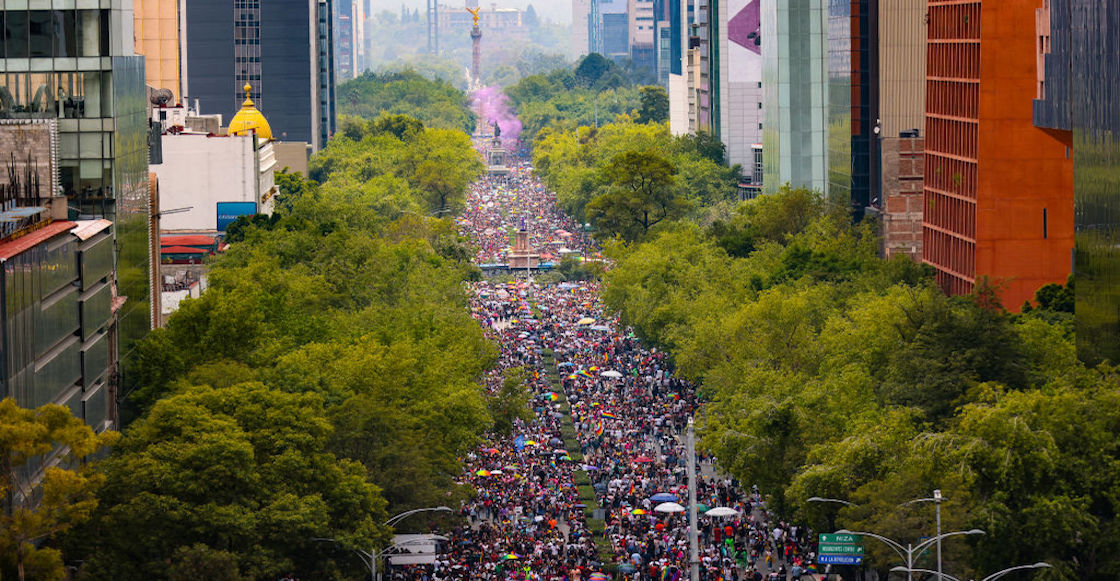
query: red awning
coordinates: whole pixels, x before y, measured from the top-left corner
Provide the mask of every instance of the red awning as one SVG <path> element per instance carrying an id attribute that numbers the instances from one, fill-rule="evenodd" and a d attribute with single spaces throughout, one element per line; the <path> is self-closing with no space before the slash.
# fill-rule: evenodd
<path id="1" fill-rule="evenodd" d="M 183 246 L 166 246 L 161 248 L 161 254 L 209 254 L 209 251 L 191 247 Z"/>
<path id="2" fill-rule="evenodd" d="M 216 243 L 213 237 L 202 235 L 185 235 L 183 236 L 172 236 L 162 237 L 160 243 L 161 247 L 176 246 L 212 246 Z"/>

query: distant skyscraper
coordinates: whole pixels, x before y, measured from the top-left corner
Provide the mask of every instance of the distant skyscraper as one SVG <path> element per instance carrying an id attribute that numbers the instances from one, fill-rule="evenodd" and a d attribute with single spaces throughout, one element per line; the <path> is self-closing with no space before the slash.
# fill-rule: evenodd
<path id="1" fill-rule="evenodd" d="M 764 192 L 772 194 L 787 182 L 795 187 L 804 186 L 823 192 L 828 192 L 828 89 L 827 30 L 828 20 L 824 0 L 762 0 L 761 25 L 763 68 L 763 109 Z"/>
<path id="2" fill-rule="evenodd" d="M 572 40 L 571 53 L 574 58 L 578 59 L 589 52 L 589 44 L 591 5 L 594 0 L 572 0 Z"/>
<path id="3" fill-rule="evenodd" d="M 1040 0 L 930 0 L 928 6 L 928 33 L 924 226 L 923 259 L 937 269 L 937 282 L 950 294 L 970 293 L 979 277 L 986 276 L 1002 287 L 1001 298 L 1006 307 L 1016 311 L 1046 283 L 1064 283 L 1070 271 L 1073 246 L 1073 163 L 1069 137 L 1034 127 L 1032 99 L 1037 87 L 1036 11 Z M 1115 63 L 1115 53 L 1106 57 Z"/>
<path id="4" fill-rule="evenodd" d="M 753 165 L 754 157 L 752 146 L 762 142 L 763 113 L 762 86 L 762 48 L 763 40 L 760 33 L 761 0 L 719 0 L 719 43 L 723 48 L 724 58 L 719 61 L 721 80 L 720 135 L 727 149 L 728 163 L 742 165 L 750 176 L 749 168 Z"/>
<path id="5" fill-rule="evenodd" d="M 184 95 L 191 99 L 198 99 L 202 113 L 220 113 L 227 120 L 239 109 L 244 96 L 242 87 L 247 83 L 253 85 L 257 107 L 269 117 L 278 141 L 307 141 L 316 150 L 323 148 L 335 128 L 332 0 L 235 0 L 232 4 L 226 0 L 190 0 L 185 7 L 184 29 L 186 49 L 183 59 Z"/>
<path id="6" fill-rule="evenodd" d="M 594 45 L 591 52 L 598 52 L 603 55 L 616 60 L 630 57 L 630 19 L 628 11 L 628 0 L 593 0 L 593 17 L 599 18 L 594 24 L 596 33 L 592 39 Z"/>
<path id="7" fill-rule="evenodd" d="M 629 0 L 628 10 L 630 22 L 629 36 L 630 50 L 630 56 L 635 69 L 648 71 L 651 77 L 656 78 L 657 68 L 657 56 L 655 42 L 655 0 Z"/>
<path id="8" fill-rule="evenodd" d="M 355 12 L 361 2 L 353 2 L 353 0 L 334 0 L 334 43 L 336 74 L 338 79 L 343 80 L 351 79 L 355 76 L 357 67 L 357 46 L 355 42 L 355 29 L 356 25 Z"/>
<path id="9" fill-rule="evenodd" d="M 668 24 L 668 38 L 669 67 L 667 78 L 670 103 L 670 129 L 675 135 L 706 131 L 720 138 L 719 110 L 720 106 L 720 49 L 718 31 L 711 29 L 718 20 L 718 2 L 711 3 L 707 0 L 667 0 Z"/>
<path id="10" fill-rule="evenodd" d="M 1073 146 L 1073 176 L 1075 229 L 1076 330 L 1079 356 L 1091 364 L 1105 359 L 1120 363 L 1120 250 L 1116 247 L 1120 236 L 1120 71 L 1117 67 L 1117 58 L 1120 53 L 1120 14 L 1113 0 L 1038 0 L 1037 46 L 1039 70 L 1033 116 L 1036 126 L 1071 138 Z"/>

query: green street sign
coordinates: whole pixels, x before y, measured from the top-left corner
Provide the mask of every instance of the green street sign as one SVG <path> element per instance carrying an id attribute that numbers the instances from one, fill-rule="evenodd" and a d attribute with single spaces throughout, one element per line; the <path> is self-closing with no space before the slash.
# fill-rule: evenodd
<path id="1" fill-rule="evenodd" d="M 819 544 L 862 544 L 862 538 L 860 535 L 848 534 L 825 534 L 823 533 L 819 535 Z"/>
<path id="2" fill-rule="evenodd" d="M 847 555 L 862 555 L 864 551 L 863 545 L 843 544 L 839 545 L 833 544 L 820 544 L 818 552 L 820 554 Z"/>

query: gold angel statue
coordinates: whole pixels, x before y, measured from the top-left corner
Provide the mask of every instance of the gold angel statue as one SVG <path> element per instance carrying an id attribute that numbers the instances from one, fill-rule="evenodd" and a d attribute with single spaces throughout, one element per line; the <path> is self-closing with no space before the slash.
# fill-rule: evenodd
<path id="1" fill-rule="evenodd" d="M 472 14 L 473 18 L 473 23 L 476 27 L 479 22 L 479 14 L 481 7 L 476 8 L 472 9 L 473 8 L 466 7 L 465 9 Z"/>

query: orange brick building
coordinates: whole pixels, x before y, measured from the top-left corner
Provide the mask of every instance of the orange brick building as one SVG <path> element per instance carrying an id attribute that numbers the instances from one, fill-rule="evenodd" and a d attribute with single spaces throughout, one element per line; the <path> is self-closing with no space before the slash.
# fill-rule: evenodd
<path id="1" fill-rule="evenodd" d="M 937 282 L 950 294 L 970 293 L 978 277 L 985 276 L 1002 286 L 1002 302 L 1008 309 L 1017 310 L 1045 283 L 1064 283 L 1071 270 L 1073 242 L 1073 164 L 1070 138 L 1033 126 L 1033 99 L 1038 81 L 1035 13 L 1039 0 L 928 0 L 928 31 L 924 211 L 923 228 L 924 261 L 937 268 Z"/>

